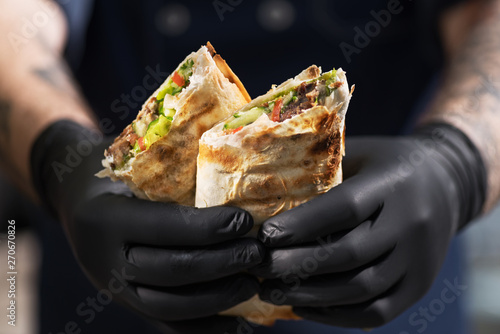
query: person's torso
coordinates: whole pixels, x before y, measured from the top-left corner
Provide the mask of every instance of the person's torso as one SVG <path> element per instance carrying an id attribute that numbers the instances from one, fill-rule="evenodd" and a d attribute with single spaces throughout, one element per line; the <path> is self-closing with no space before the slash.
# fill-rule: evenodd
<path id="1" fill-rule="evenodd" d="M 397 134 L 405 124 L 417 100 L 439 66 L 439 50 L 432 42 L 431 27 L 433 14 L 426 14 L 428 21 L 422 22 L 422 5 L 410 0 L 394 1 L 329 1 L 325 0 L 293 1 L 289 0 L 237 1 L 173 1 L 152 0 L 148 1 L 95 1 L 89 22 L 84 52 L 78 62 L 73 62 L 74 70 L 86 96 L 100 118 L 109 118 L 113 123 L 114 133 L 118 132 L 134 118 L 140 106 L 153 89 L 144 85 L 144 78 L 152 72 L 170 73 L 185 56 L 209 40 L 243 82 L 252 97 L 265 93 L 272 84 L 278 84 L 312 64 L 320 65 L 325 70 L 340 66 L 347 72 L 349 83 L 357 85 L 347 116 L 347 134 Z"/>

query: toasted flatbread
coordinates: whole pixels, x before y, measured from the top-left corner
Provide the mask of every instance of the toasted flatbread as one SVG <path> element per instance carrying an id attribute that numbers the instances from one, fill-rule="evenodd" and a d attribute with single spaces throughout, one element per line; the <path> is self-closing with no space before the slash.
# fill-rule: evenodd
<path id="1" fill-rule="evenodd" d="M 213 46 L 209 43 L 186 57 L 158 89 L 144 104 L 135 121 L 126 127 L 106 151 L 103 162 L 104 170 L 98 173 L 98 177 L 109 177 L 115 180 L 120 180 L 127 184 L 137 197 L 156 201 L 173 202 L 185 205 L 194 205 L 196 173 L 196 160 L 198 153 L 198 145 L 201 135 L 219 121 L 227 117 L 251 99 L 241 82 L 221 57 L 215 53 Z"/>
<path id="2" fill-rule="evenodd" d="M 216 125 L 201 136 L 198 159 L 196 198 L 196 207 L 207 207 L 220 205 L 237 206 L 249 211 L 253 217 L 256 229 L 268 218 L 297 206 L 325 192 L 342 182 L 342 159 L 344 152 L 344 121 L 351 95 L 345 74 L 341 69 L 322 74 L 321 69 L 313 65 L 295 77 L 272 89 L 266 94 L 257 98 L 237 111 L 232 116 Z M 250 321 L 270 326 L 277 319 L 297 319 L 290 306 L 278 306 L 267 304 L 256 297 L 220 314 L 242 316 Z"/>

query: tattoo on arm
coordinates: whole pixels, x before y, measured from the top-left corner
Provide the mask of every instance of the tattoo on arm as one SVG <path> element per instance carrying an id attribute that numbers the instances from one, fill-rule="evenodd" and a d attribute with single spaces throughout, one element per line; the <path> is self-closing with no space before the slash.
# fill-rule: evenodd
<path id="1" fill-rule="evenodd" d="M 32 71 L 33 74 L 47 83 L 57 90 L 65 92 L 69 92 L 71 87 L 71 83 L 69 71 L 67 67 L 64 63 L 58 61 L 42 68 L 42 67 L 33 68 Z"/>
<path id="2" fill-rule="evenodd" d="M 481 153 L 488 172 L 488 190 L 486 208 L 490 208 L 500 197 L 500 0 L 489 1 L 485 12 L 486 18 L 482 20 L 472 32 L 460 51 L 450 65 L 444 77 L 443 84 L 423 121 L 444 121 L 453 125 L 464 131 L 474 143 Z"/>
<path id="3" fill-rule="evenodd" d="M 461 99 L 464 103 L 462 108 L 469 113 L 481 113 L 484 111 L 479 108 L 484 98 L 494 98 L 496 102 L 500 102 L 500 15 L 499 13 L 497 21 L 482 26 L 473 33 L 460 54 L 455 59 L 449 68 L 440 98 L 442 103 L 446 103 L 449 97 Z"/>
<path id="4" fill-rule="evenodd" d="M 78 97 L 78 90 L 72 76 L 71 71 L 66 63 L 59 54 L 55 54 L 53 49 L 48 44 L 41 33 L 37 37 L 37 41 L 44 52 L 49 56 L 50 60 L 49 64 L 41 67 L 34 67 L 31 71 L 35 76 L 59 91 L 70 95 L 74 97 Z"/>

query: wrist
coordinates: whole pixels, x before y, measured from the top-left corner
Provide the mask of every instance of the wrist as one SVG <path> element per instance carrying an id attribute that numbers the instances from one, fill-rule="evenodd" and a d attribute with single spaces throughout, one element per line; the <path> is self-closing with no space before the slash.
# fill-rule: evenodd
<path id="1" fill-rule="evenodd" d="M 83 160 L 91 154 L 103 141 L 103 135 L 94 129 L 90 129 L 72 121 L 66 120 L 62 120 L 53 123 L 40 134 L 35 141 L 32 147 L 30 157 L 31 178 L 35 189 L 44 207 L 48 209 L 53 215 L 57 217 L 57 205 L 61 199 L 71 194 L 66 193 L 68 186 L 72 181 L 70 176 L 81 167 Z"/>
<path id="2" fill-rule="evenodd" d="M 458 201 L 456 208 L 458 212 L 458 222 L 456 228 L 458 230 L 462 228 L 480 213 L 485 201 L 487 184 L 487 174 L 484 162 L 479 151 L 472 142 L 463 132 L 451 125 L 444 123 L 430 123 L 422 126 L 415 131 L 414 135 L 419 138 L 425 138 L 427 147 L 435 153 L 433 156 L 438 162 L 442 168 L 446 169 L 455 187 Z"/>

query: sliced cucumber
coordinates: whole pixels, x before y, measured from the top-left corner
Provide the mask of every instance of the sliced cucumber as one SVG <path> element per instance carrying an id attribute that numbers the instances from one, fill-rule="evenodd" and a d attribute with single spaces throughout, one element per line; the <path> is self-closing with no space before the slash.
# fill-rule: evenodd
<path id="1" fill-rule="evenodd" d="M 167 93 L 168 89 L 168 85 L 167 85 L 161 90 L 160 90 L 156 97 L 156 99 L 158 102 L 163 101 L 165 96 Z"/>
<path id="2" fill-rule="evenodd" d="M 157 119 L 151 122 L 148 127 L 146 135 L 144 137 L 145 144 L 147 149 L 155 142 L 167 134 L 170 130 L 172 120 L 167 117 L 161 114 Z"/>
<path id="3" fill-rule="evenodd" d="M 234 115 L 232 119 L 224 125 L 224 129 L 235 129 L 241 126 L 244 126 L 254 122 L 264 113 L 269 113 L 269 109 L 262 107 L 255 107 L 250 110 L 238 113 Z"/>
<path id="4" fill-rule="evenodd" d="M 295 91 L 290 91 L 285 97 L 284 95 L 283 102 L 283 107 L 287 106 L 293 99 Z"/>
<path id="5" fill-rule="evenodd" d="M 173 120 L 174 115 L 176 114 L 176 110 L 173 108 L 164 108 L 162 114 L 166 117 L 171 120 Z"/>
<path id="6" fill-rule="evenodd" d="M 144 143 L 146 147 L 146 150 L 150 148 L 149 147 L 155 142 L 158 141 L 161 137 L 152 132 L 148 132 L 144 137 Z"/>
<path id="7" fill-rule="evenodd" d="M 148 128 L 147 135 L 151 132 L 161 137 L 165 135 L 169 132 L 172 121 L 165 116 L 161 115 L 160 114 L 159 118 L 152 122 Z"/>
<path id="8" fill-rule="evenodd" d="M 151 129 L 156 126 L 156 125 L 159 121 L 159 118 L 156 119 L 150 122 L 147 128 L 147 133 L 149 133 L 150 129 Z"/>

